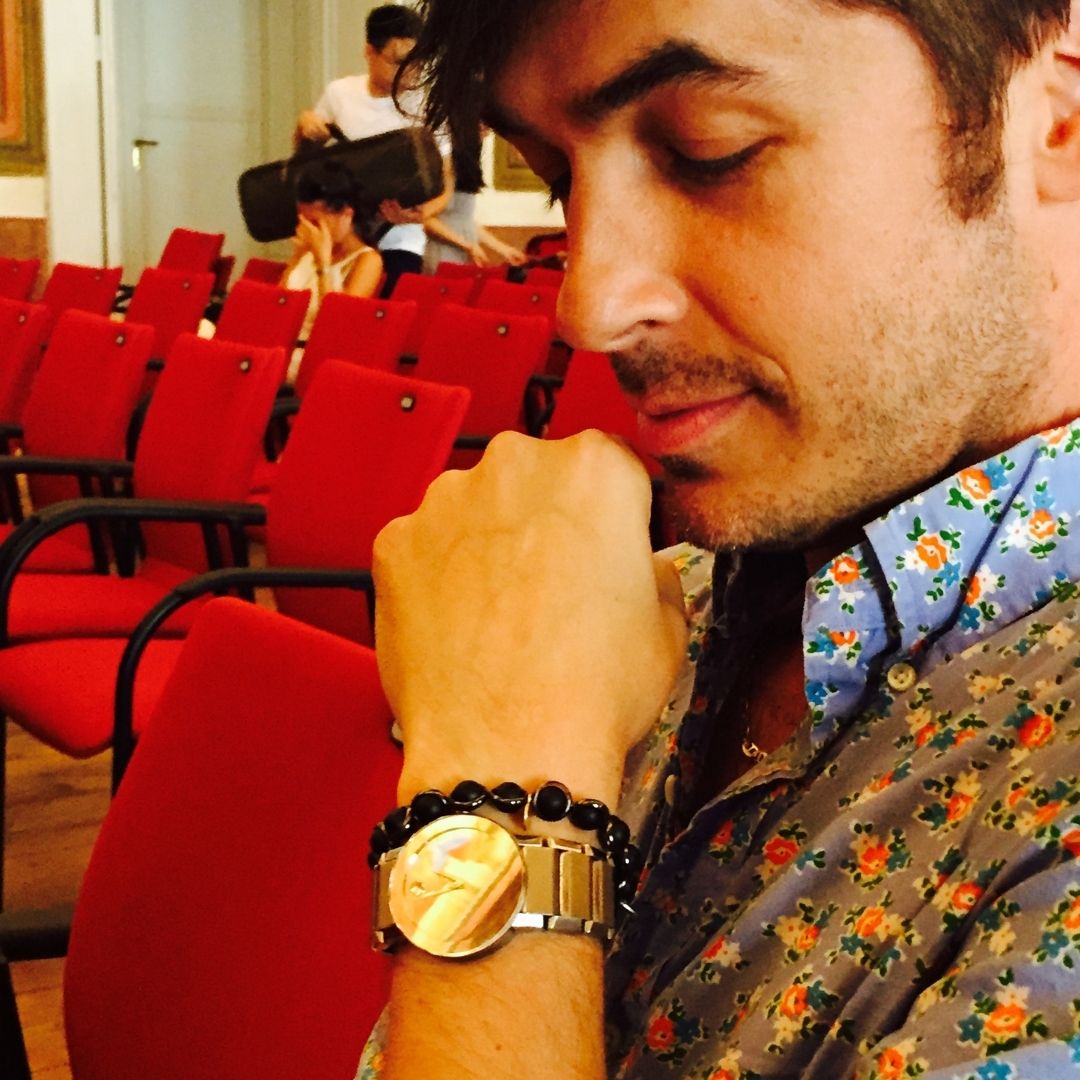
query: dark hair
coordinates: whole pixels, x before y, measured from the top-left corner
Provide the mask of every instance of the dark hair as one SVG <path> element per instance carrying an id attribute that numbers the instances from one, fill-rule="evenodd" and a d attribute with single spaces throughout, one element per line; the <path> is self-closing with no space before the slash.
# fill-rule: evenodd
<path id="1" fill-rule="evenodd" d="M 920 38 L 932 62 L 949 105 L 948 135 L 944 147 L 943 171 L 952 207 L 962 220 L 987 215 L 1000 196 L 1004 165 L 1001 141 L 1008 84 L 1016 69 L 1034 56 L 1049 38 L 1068 27 L 1070 0 L 814 0 L 821 5 L 861 10 L 876 9 L 899 16 Z M 422 0 L 423 27 L 412 59 L 418 60 L 427 94 L 426 119 L 432 128 L 448 125 L 452 138 L 459 130 L 468 132 L 482 118 L 485 83 L 495 75 L 529 28 L 543 0 Z"/>
<path id="2" fill-rule="evenodd" d="M 452 143 L 451 152 L 455 190 L 473 194 L 479 192 L 484 186 L 481 158 L 482 137 L 478 126 L 474 132 L 460 132 Z"/>
<path id="3" fill-rule="evenodd" d="M 380 53 L 391 39 L 415 39 L 420 36 L 422 29 L 422 21 L 415 11 L 398 4 L 385 4 L 371 10 L 366 19 L 366 42 Z"/>
<path id="4" fill-rule="evenodd" d="M 349 169 L 340 162 L 329 160 L 315 162 L 305 167 L 297 176 L 295 188 L 297 203 L 322 202 L 330 212 L 338 213 L 348 207 L 354 209 L 353 230 L 367 245 L 376 246 L 380 228 L 385 224 L 380 217 L 377 204 L 357 200 L 355 179 Z"/>
<path id="5" fill-rule="evenodd" d="M 331 161 L 319 161 L 307 166 L 298 174 L 296 182 L 296 202 L 308 203 L 323 202 L 330 211 L 338 212 L 354 204 L 355 181 L 353 175 L 341 162 Z"/>

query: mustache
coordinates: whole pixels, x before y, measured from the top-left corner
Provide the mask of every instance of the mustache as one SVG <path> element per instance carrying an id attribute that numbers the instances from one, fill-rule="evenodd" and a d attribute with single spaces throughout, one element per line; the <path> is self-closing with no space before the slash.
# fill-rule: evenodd
<path id="1" fill-rule="evenodd" d="M 684 350 L 674 352 L 650 346 L 642 346 L 631 352 L 614 352 L 609 354 L 609 359 L 620 388 L 630 397 L 641 398 L 660 387 L 693 396 L 703 396 L 713 387 L 723 387 L 725 393 L 733 386 L 743 388 L 779 404 L 790 404 L 788 387 L 762 363 L 746 357 L 712 355 Z"/>

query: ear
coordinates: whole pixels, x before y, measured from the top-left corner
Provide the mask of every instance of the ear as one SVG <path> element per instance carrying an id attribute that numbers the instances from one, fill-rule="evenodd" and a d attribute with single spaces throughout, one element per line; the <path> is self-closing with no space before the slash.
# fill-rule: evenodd
<path id="1" fill-rule="evenodd" d="M 1080 0 L 1073 0 L 1070 28 L 1046 47 L 1043 58 L 1044 91 L 1047 108 L 1036 151 L 1036 176 L 1040 197 L 1047 201 L 1066 202 L 1080 200 Z"/>

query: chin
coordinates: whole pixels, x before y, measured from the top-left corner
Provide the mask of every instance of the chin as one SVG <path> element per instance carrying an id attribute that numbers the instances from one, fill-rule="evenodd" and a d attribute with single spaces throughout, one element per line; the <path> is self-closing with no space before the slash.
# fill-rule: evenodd
<path id="1" fill-rule="evenodd" d="M 693 480 L 667 474 L 661 499 L 664 515 L 672 521 L 678 538 L 708 550 L 796 551 L 814 546 L 836 523 L 823 519 L 819 508 L 790 498 L 788 491 L 781 495 L 756 488 L 751 492 L 739 492 L 738 486 L 715 476 Z"/>

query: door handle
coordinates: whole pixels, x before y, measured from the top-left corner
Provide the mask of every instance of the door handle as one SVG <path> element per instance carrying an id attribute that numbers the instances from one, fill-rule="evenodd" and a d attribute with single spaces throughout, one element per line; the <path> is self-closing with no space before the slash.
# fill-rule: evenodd
<path id="1" fill-rule="evenodd" d="M 142 154 L 144 149 L 155 147 L 160 144 L 157 140 L 137 138 L 132 141 L 132 166 L 135 171 L 140 171 L 142 167 Z"/>

